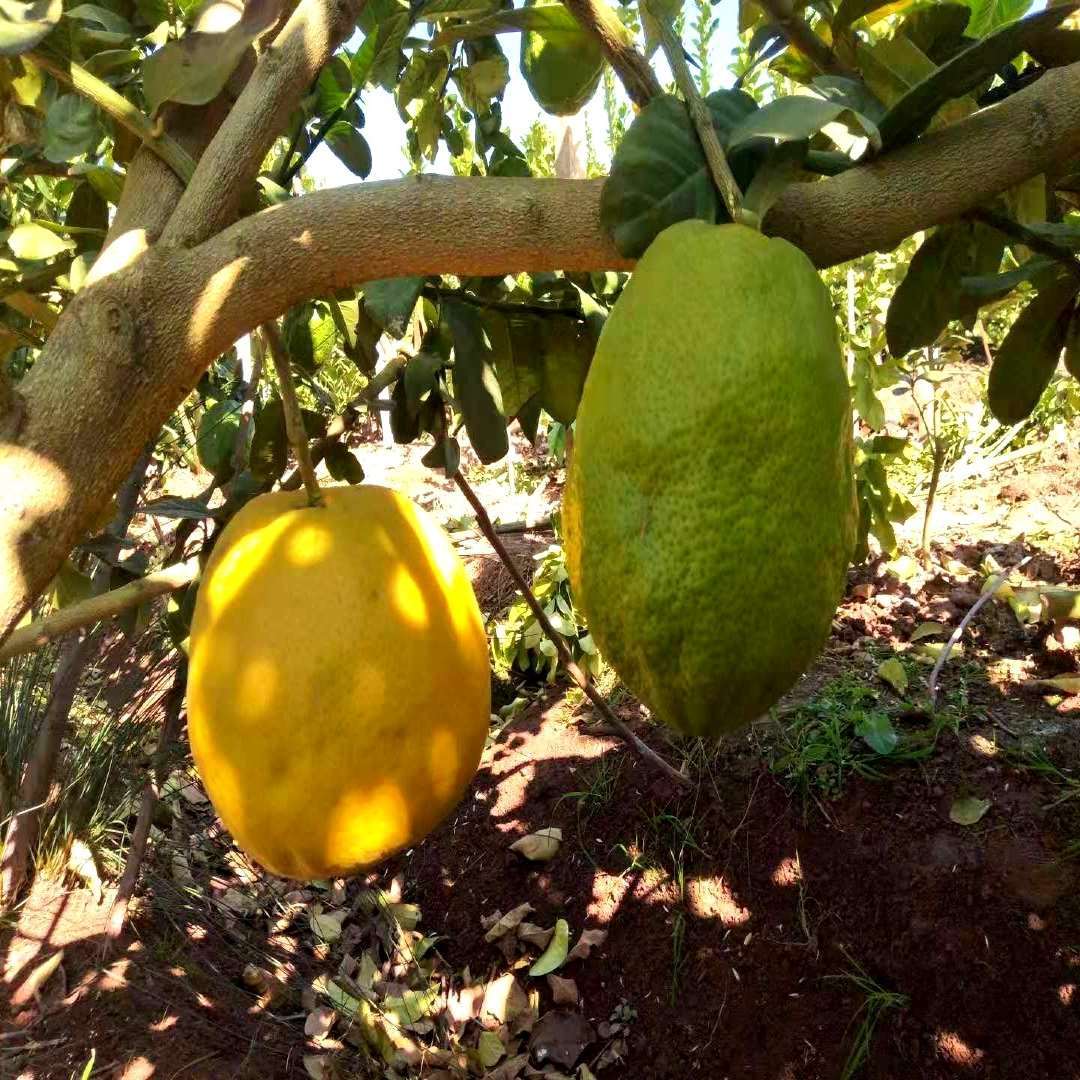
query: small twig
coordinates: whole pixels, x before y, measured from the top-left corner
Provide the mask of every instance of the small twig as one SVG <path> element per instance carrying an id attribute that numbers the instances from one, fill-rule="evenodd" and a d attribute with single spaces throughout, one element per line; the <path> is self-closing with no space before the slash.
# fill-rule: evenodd
<path id="1" fill-rule="evenodd" d="M 833 74 L 848 75 L 852 74 L 838 59 L 831 48 L 826 43 L 793 8 L 791 0 L 759 0 L 760 5 L 775 24 L 790 45 L 801 53 L 823 74 Z"/>
<path id="2" fill-rule="evenodd" d="M 261 329 L 271 355 L 280 384 L 287 435 L 298 460 L 298 468 L 311 506 L 320 506 L 323 500 L 315 474 L 302 414 L 297 398 L 289 361 L 289 355 L 280 331 L 275 321 L 263 324 Z"/>
<path id="3" fill-rule="evenodd" d="M 355 87 L 343 103 L 326 117 L 295 163 L 289 164 L 282 174 L 283 178 L 278 181 L 283 187 L 288 188 L 297 175 L 308 161 L 319 145 L 323 143 L 327 135 L 336 122 L 341 119 L 347 109 L 355 99 L 356 93 Z"/>
<path id="4" fill-rule="evenodd" d="M 478 526 L 508 571 L 536 619 L 557 650 L 561 662 L 573 680 L 621 737 L 641 759 L 655 767 L 684 788 L 692 786 L 690 780 L 657 754 L 633 732 L 608 704 L 573 658 L 564 639 L 554 628 L 516 564 L 503 544 L 482 503 L 459 470 L 454 476 L 455 482 L 475 512 Z"/>
<path id="5" fill-rule="evenodd" d="M 692 121 L 700 141 L 713 182 L 719 192 L 732 221 L 738 221 L 742 198 L 742 194 L 728 164 L 716 132 L 709 109 L 702 98 L 686 61 L 682 44 L 665 15 L 653 9 L 652 14 L 661 31 L 661 43 L 677 85 L 686 101 Z"/>
<path id="6" fill-rule="evenodd" d="M 153 814 L 165 777 L 165 766 L 168 750 L 180 730 L 180 719 L 186 686 L 187 660 L 180 657 L 172 686 L 165 700 L 164 716 L 150 771 L 142 793 L 140 807 L 125 866 L 110 913 L 102 946 L 103 959 L 123 931 L 128 911 L 145 853 Z"/>
<path id="7" fill-rule="evenodd" d="M 647 59 L 635 47 L 632 39 L 616 13 L 602 0 L 565 0 L 565 4 L 581 25 L 596 35 L 603 51 L 631 100 L 639 108 L 644 108 L 652 98 L 661 95 L 662 89 Z"/>
<path id="8" fill-rule="evenodd" d="M 187 563 L 177 564 L 147 575 L 126 585 L 62 609 L 46 617 L 14 631 L 0 649 L 0 663 L 13 656 L 39 649 L 61 636 L 111 617 L 154 598 L 177 590 L 192 582 L 199 573 L 197 559 Z"/>
<path id="9" fill-rule="evenodd" d="M 34 50 L 25 55 L 29 61 L 40 67 L 96 105 L 166 163 L 186 185 L 195 171 L 195 161 L 180 144 L 164 132 L 160 132 L 151 120 L 130 102 L 106 83 L 75 62 L 54 57 L 42 50 Z"/>
<path id="10" fill-rule="evenodd" d="M 951 652 L 962 637 L 964 632 L 977 613 L 992 599 L 1000 587 L 1007 579 L 1010 571 L 1006 570 L 994 576 L 987 584 L 983 593 L 967 612 L 956 629 L 944 645 L 928 679 L 928 689 L 931 707 L 935 705 L 937 693 L 937 681 L 941 671 Z M 1028 560 L 1024 559 L 1018 566 L 1022 566 Z"/>
<path id="11" fill-rule="evenodd" d="M 969 218 L 988 226 L 1021 243 L 1025 246 L 1056 261 L 1063 266 L 1075 277 L 1080 277 L 1080 259 L 1068 249 L 1042 236 L 1006 215 L 984 208 L 978 208 L 970 213 Z"/>

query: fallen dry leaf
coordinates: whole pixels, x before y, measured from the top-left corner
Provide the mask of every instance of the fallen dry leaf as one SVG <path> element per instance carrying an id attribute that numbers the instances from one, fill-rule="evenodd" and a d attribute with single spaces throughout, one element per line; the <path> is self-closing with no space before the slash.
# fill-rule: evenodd
<path id="1" fill-rule="evenodd" d="M 480 1016 L 485 994 L 486 987 L 478 985 L 476 986 L 464 987 L 460 990 L 452 990 L 448 996 L 447 1009 L 451 1019 L 456 1025 L 462 1025 Z"/>
<path id="2" fill-rule="evenodd" d="M 564 978 L 552 973 L 547 976 L 547 982 L 552 992 L 553 1000 L 555 1005 L 577 1006 L 579 999 L 578 987 L 573 979 Z"/>
<path id="3" fill-rule="evenodd" d="M 495 1069 L 485 1075 L 484 1080 L 518 1080 L 529 1061 L 529 1054 L 520 1054 L 505 1061 Z"/>
<path id="4" fill-rule="evenodd" d="M 492 916 L 482 918 L 482 925 L 486 927 L 485 941 L 491 943 L 513 930 L 522 922 L 526 915 L 534 910 L 531 904 L 527 902 L 519 905 L 503 915 L 497 912 Z"/>
<path id="5" fill-rule="evenodd" d="M 76 839 L 72 842 L 69 852 L 67 863 L 67 869 L 77 877 L 92 893 L 96 902 L 100 903 L 102 896 L 102 883 L 93 853 L 87 844 L 81 840 Z"/>
<path id="6" fill-rule="evenodd" d="M 485 991 L 480 1017 L 481 1023 L 487 1024 L 493 1021 L 495 1025 L 509 1022 L 527 1009 L 529 1004 L 527 996 L 514 976 L 510 973 L 506 973 L 488 984 Z"/>
<path id="7" fill-rule="evenodd" d="M 544 928 L 530 922 L 524 921 L 517 927 L 517 935 L 518 939 L 542 951 L 547 948 L 554 933 L 554 927 Z"/>
<path id="8" fill-rule="evenodd" d="M 530 861 L 543 862 L 549 861 L 557 855 L 562 841 L 562 829 L 552 827 L 539 830 L 518 839 L 509 846 L 509 850 L 519 854 Z"/>
<path id="9" fill-rule="evenodd" d="M 595 1033 L 591 1025 L 579 1012 L 552 1010 L 542 1016 L 534 1028 L 529 1044 L 533 1060 L 541 1067 L 551 1063 L 560 1068 L 572 1069 L 583 1052 L 595 1039 Z"/>
<path id="10" fill-rule="evenodd" d="M 306 1019 L 304 1029 L 305 1036 L 314 1039 L 321 1039 L 328 1035 L 337 1020 L 338 1015 L 335 1009 L 328 1006 L 319 1006 L 310 1013 Z"/>
<path id="11" fill-rule="evenodd" d="M 605 943 L 607 936 L 607 931 L 599 929 L 585 929 L 566 957 L 566 962 L 588 959 L 593 948 L 599 948 Z"/>

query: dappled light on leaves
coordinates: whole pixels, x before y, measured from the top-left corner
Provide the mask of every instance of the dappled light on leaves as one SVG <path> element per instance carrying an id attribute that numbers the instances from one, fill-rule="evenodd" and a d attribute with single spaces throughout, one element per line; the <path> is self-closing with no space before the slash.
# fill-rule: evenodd
<path id="1" fill-rule="evenodd" d="M 382 487 L 326 489 L 322 507 L 308 507 L 304 492 L 284 492 L 251 501 L 236 517 L 219 540 L 207 569 L 191 632 L 189 727 L 194 757 L 216 810 L 241 846 L 260 863 L 285 877 L 316 878 L 354 871 L 422 838 L 450 811 L 474 773 L 487 732 L 490 704 L 486 637 L 468 578 L 441 531 L 407 500 Z"/>

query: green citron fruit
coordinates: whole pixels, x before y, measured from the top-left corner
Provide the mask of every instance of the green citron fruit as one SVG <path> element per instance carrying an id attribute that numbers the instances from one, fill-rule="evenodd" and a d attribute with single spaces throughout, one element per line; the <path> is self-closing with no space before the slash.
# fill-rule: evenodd
<path id="1" fill-rule="evenodd" d="M 522 73 L 534 99 L 547 112 L 556 115 L 571 115 L 576 113 L 591 99 L 597 88 L 602 73 L 604 61 L 598 39 L 578 22 L 574 15 L 560 3 L 546 3 L 535 6 L 536 26 L 522 33 L 520 63 Z"/>
<path id="2" fill-rule="evenodd" d="M 662 232 L 645 253 L 603 328 L 580 405 L 563 510 L 566 556 L 575 594 L 601 652 L 628 685 L 660 719 L 688 735 L 719 734 L 740 727 L 768 710 L 808 666 L 826 641 L 855 542 L 857 515 L 853 478 L 851 406 L 830 299 L 813 265 L 797 247 L 741 226 L 684 221 Z"/>

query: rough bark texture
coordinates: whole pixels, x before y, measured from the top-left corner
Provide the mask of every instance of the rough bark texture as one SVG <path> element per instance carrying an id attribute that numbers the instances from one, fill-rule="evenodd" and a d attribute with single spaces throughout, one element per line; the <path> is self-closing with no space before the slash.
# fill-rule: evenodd
<path id="1" fill-rule="evenodd" d="M 0 445 L 0 556 L 6 571 L 0 583 L 0 639 L 7 635 L 117 486 L 144 443 L 188 393 L 208 363 L 238 337 L 304 299 L 372 278 L 441 272 L 485 276 L 525 270 L 618 268 L 627 266 L 598 222 L 601 181 L 424 177 L 346 187 L 308 195 L 236 223 L 192 249 L 161 244 L 147 250 L 140 234 L 130 233 L 112 245 L 86 288 L 70 303 L 37 364 L 22 385 L 26 413 L 16 441 Z M 1052 71 L 1007 101 L 886 157 L 837 177 L 788 189 L 765 220 L 766 231 L 793 239 L 822 267 L 892 245 L 913 232 L 964 213 L 989 197 L 1080 152 L 1080 64 Z"/>
<path id="2" fill-rule="evenodd" d="M 652 97 L 661 93 L 662 89 L 648 61 L 636 48 L 615 12 L 602 0 L 565 0 L 565 5 L 582 25 L 597 35 L 604 54 L 618 75 L 629 97 L 639 108 L 643 108 Z"/>

